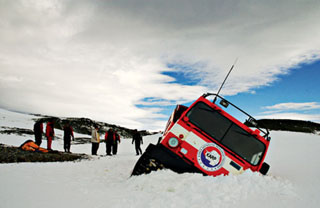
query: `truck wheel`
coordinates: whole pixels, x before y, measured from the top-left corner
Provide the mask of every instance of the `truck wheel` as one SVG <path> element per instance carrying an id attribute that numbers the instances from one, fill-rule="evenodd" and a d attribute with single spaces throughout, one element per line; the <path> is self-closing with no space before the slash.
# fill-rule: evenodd
<path id="1" fill-rule="evenodd" d="M 261 174 L 266 175 L 269 170 L 270 166 L 270 165 L 264 162 L 262 165 L 260 170 L 259 171 Z"/>

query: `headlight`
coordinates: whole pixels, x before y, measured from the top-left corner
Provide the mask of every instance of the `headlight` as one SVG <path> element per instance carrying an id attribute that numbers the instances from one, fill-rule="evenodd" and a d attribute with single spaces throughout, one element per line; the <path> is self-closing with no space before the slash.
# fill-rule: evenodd
<path id="1" fill-rule="evenodd" d="M 168 140 L 168 145 L 172 148 L 174 148 L 178 146 L 179 144 L 179 142 L 177 138 L 173 137 Z"/>

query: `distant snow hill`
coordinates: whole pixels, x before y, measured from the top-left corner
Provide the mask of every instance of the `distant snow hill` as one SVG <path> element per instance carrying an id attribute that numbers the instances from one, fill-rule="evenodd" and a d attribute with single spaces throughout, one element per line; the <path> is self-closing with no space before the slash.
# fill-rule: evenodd
<path id="1" fill-rule="evenodd" d="M 299 120 L 281 119 L 262 119 L 257 121 L 259 125 L 264 126 L 270 130 L 290 131 L 297 132 L 312 133 L 316 133 L 317 135 L 319 131 L 320 133 L 320 124 L 315 122 Z M 244 123 L 249 126 L 252 125 L 248 122 Z"/>
<path id="2" fill-rule="evenodd" d="M 58 117 L 36 114 L 28 114 L 17 112 L 8 111 L 0 108 L 0 114 L 2 122 L 0 124 L 0 134 L 27 135 L 33 135 L 33 124 L 37 121 L 42 121 L 45 125 L 45 123 L 50 120 L 54 120 L 54 128 L 56 129 L 63 130 L 63 126 L 68 122 L 69 122 L 75 132 L 85 136 L 82 138 L 78 137 L 77 141 L 81 143 L 85 143 L 89 142 L 89 137 L 85 135 L 91 135 L 91 131 L 94 124 L 98 126 L 100 135 L 102 135 L 110 128 L 114 129 L 119 133 L 121 137 L 132 138 L 133 130 L 128 128 L 116 125 L 98 121 L 92 120 L 88 118 L 74 118 Z M 159 132 L 151 132 L 144 130 L 139 131 L 143 136 L 155 134 Z M 26 122 L 28 119 L 28 126 L 21 126 L 20 123 Z M 10 125 L 6 125 L 10 119 L 13 123 Z M 44 130 L 45 126 L 44 124 Z"/>

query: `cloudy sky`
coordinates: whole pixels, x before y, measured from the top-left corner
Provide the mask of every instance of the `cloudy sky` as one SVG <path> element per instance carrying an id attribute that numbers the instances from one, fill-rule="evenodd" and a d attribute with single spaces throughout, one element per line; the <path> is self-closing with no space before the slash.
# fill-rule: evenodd
<path id="1" fill-rule="evenodd" d="M 197 0 L 62 0 L 0 0 L 0 107 L 12 110 L 60 116 L 86 117 L 132 128 L 155 130 L 162 130 L 170 113 L 176 104 L 190 103 L 206 92 L 216 92 L 232 64 L 238 58 L 235 68 L 222 91 L 233 103 L 238 103 L 250 113 L 261 118 L 296 118 L 320 121 L 319 75 L 320 65 L 320 1 L 271 0 L 259 1 Z"/>

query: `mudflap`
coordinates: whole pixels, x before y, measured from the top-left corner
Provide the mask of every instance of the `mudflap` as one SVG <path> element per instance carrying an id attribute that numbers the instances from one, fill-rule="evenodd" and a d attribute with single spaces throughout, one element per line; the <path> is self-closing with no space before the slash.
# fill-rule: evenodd
<path id="1" fill-rule="evenodd" d="M 178 173 L 183 173 L 187 172 L 196 173 L 202 173 L 200 170 L 195 167 L 190 163 L 188 163 L 180 157 L 172 152 L 162 145 L 161 144 L 153 145 L 155 144 L 150 144 L 142 155 L 137 162 L 132 172 L 131 176 L 151 173 L 149 172 L 159 170 L 165 168 L 166 168 Z"/>

